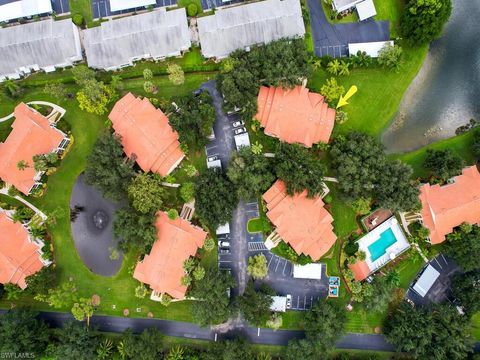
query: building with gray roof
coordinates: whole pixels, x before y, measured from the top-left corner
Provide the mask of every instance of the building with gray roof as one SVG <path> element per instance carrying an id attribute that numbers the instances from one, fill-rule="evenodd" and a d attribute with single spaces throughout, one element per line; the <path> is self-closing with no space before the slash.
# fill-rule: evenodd
<path id="1" fill-rule="evenodd" d="M 69 66 L 78 61 L 82 61 L 82 54 L 78 29 L 69 19 L 58 21 L 54 21 L 49 19 L 47 20 L 3 28 L 0 28 L 0 51 L 2 55 L 0 57 L 0 82 L 9 79 L 17 79 L 24 75 L 34 71 L 44 70 L 46 72 L 54 71 L 56 68 Z"/>
<path id="2" fill-rule="evenodd" d="M 302 37 L 305 33 L 305 29 L 299 0 L 266 0 L 258 2 L 219 9 L 212 16 L 201 17 L 197 20 L 202 53 L 207 58 L 214 57 L 218 59 L 224 58 L 237 49 L 244 49 L 256 44 L 265 44 L 283 38 Z"/>
<path id="3" fill-rule="evenodd" d="M 156 60 L 180 55 L 182 51 L 188 50 L 191 45 L 188 25 L 185 8 L 169 11 L 163 8 L 151 12 L 104 22 L 101 26 L 88 29 L 84 31 L 85 39 L 84 43 L 88 65 L 93 68 L 109 70 L 113 70 L 132 65 L 134 61 L 147 58 L 152 58 Z"/>

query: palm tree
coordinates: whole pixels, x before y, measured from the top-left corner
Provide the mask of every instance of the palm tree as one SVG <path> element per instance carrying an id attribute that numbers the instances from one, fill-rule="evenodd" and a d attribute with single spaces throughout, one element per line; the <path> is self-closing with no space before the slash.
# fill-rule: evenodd
<path id="1" fill-rule="evenodd" d="M 349 66 L 350 64 L 344 61 L 341 61 L 340 66 L 338 73 L 338 74 L 343 76 L 344 74 L 345 76 L 349 75 Z"/>
<path id="2" fill-rule="evenodd" d="M 166 357 L 164 358 L 167 360 L 183 360 L 184 358 L 184 350 L 182 347 L 178 346 L 171 348 Z"/>
<path id="3" fill-rule="evenodd" d="M 122 341 L 120 341 L 117 346 L 117 350 L 119 354 L 121 359 L 126 359 L 127 355 L 125 348 L 124 342 Z"/>
<path id="4" fill-rule="evenodd" d="M 99 344 L 96 350 L 98 359 L 105 359 L 110 358 L 113 348 L 113 343 L 111 339 L 105 338 L 104 341 Z"/>
<path id="5" fill-rule="evenodd" d="M 321 60 L 319 58 L 312 56 L 309 58 L 309 62 L 314 70 L 318 70 L 321 66 Z"/>
<path id="6" fill-rule="evenodd" d="M 24 160 L 20 160 L 17 164 L 17 169 L 22 171 L 26 169 L 28 167 L 28 163 Z"/>
<path id="7" fill-rule="evenodd" d="M 327 64 L 327 71 L 332 74 L 337 76 L 340 70 L 340 61 L 339 63 L 338 59 L 334 59 Z"/>
<path id="8" fill-rule="evenodd" d="M 17 95 L 20 89 L 19 85 L 12 80 L 8 80 L 4 82 L 4 84 L 5 88 L 10 95 L 14 97 Z"/>
<path id="9" fill-rule="evenodd" d="M 257 141 L 256 142 L 252 144 L 251 149 L 252 149 L 252 153 L 256 155 L 261 154 L 263 151 L 263 145 Z"/>

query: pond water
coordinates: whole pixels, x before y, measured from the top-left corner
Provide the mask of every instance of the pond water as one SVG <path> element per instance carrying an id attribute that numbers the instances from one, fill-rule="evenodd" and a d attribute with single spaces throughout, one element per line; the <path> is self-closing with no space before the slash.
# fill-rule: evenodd
<path id="1" fill-rule="evenodd" d="M 402 100 L 399 110 L 389 127 L 382 136 L 382 140 L 388 152 L 403 152 L 413 150 L 438 140 L 453 136 L 456 128 L 469 122 L 472 118 L 480 121 L 480 24 L 478 20 L 480 16 L 480 0 L 453 0 L 453 8 L 452 15 L 444 30 L 443 36 L 432 43 L 426 59 L 419 73 L 408 89 Z"/>

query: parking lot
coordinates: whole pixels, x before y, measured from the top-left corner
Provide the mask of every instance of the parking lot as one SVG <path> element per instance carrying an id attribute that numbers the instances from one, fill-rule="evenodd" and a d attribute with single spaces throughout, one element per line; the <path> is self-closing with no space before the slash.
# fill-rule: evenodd
<path id="1" fill-rule="evenodd" d="M 145 10 L 145 7 L 142 7 L 113 12 L 111 11 L 110 4 L 110 0 L 92 0 L 92 6 L 93 18 L 96 19 L 119 15 L 124 14 L 133 13 L 133 12 Z M 156 5 L 153 7 L 161 7 L 174 6 L 177 4 L 177 0 L 156 0 Z M 65 0 L 60 0 L 63 1 L 69 1 Z M 55 1 L 61 1 L 57 0 Z"/>
<path id="2" fill-rule="evenodd" d="M 446 257 L 442 254 L 439 254 L 436 258 L 432 259 L 419 273 L 411 284 L 406 294 L 406 298 L 412 301 L 417 306 L 422 306 L 431 303 L 443 303 L 449 300 L 451 296 L 450 286 L 453 275 L 459 271 L 458 266 L 454 263 L 452 259 Z M 419 276 L 428 264 L 429 264 L 441 274 L 424 297 L 421 296 L 414 291 L 413 287 Z"/>
<path id="3" fill-rule="evenodd" d="M 223 0 L 201 0 L 201 2 L 203 10 L 215 9 L 224 6 L 235 4 L 242 2 L 241 0 L 221 1 Z"/>
<path id="4" fill-rule="evenodd" d="M 306 310 L 310 309 L 315 301 L 321 298 L 325 298 L 328 293 L 328 277 L 326 273 L 326 267 L 322 266 L 322 280 L 303 279 L 293 278 L 293 263 L 285 259 L 274 254 L 265 247 L 262 233 L 256 233 L 252 234 L 246 231 L 246 239 L 248 252 L 248 256 L 252 256 L 261 253 L 266 256 L 268 267 L 268 275 L 263 281 L 276 291 L 280 295 L 292 294 L 292 302 L 291 309 L 296 310 Z M 258 217 L 259 213 L 258 202 L 245 203 L 245 207 L 247 218 L 247 224 L 249 219 Z"/>

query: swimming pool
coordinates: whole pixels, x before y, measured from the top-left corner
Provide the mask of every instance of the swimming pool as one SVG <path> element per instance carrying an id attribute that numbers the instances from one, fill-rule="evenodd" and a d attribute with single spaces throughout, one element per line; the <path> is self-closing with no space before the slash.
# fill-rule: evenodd
<path id="1" fill-rule="evenodd" d="M 375 261 L 386 253 L 386 249 L 395 243 L 397 240 L 391 228 L 388 228 L 380 234 L 380 238 L 372 244 L 368 246 L 368 250 L 371 256 L 371 261 L 373 262 Z"/>

